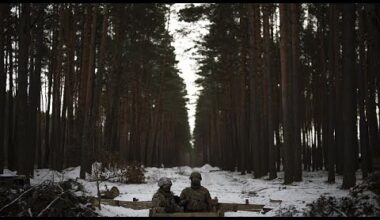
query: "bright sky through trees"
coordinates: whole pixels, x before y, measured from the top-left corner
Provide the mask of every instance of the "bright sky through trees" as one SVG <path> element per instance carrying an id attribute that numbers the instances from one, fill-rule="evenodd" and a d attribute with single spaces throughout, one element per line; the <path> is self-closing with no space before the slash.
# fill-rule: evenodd
<path id="1" fill-rule="evenodd" d="M 173 46 L 175 47 L 175 51 L 178 62 L 178 67 L 181 72 L 180 76 L 183 78 L 186 84 L 187 94 L 188 92 L 189 103 L 187 104 L 188 110 L 190 128 L 192 133 L 194 128 L 195 116 L 195 107 L 197 99 L 197 95 L 199 90 L 195 84 L 195 80 L 197 79 L 197 75 L 195 73 L 197 69 L 197 62 L 194 58 L 194 54 L 195 50 L 196 49 L 186 50 L 192 48 L 195 44 L 194 40 L 203 38 L 201 37 L 208 33 L 207 26 L 209 22 L 205 20 L 193 23 L 188 23 L 183 21 L 179 21 L 178 14 L 177 14 L 179 10 L 185 7 L 189 3 L 176 3 L 171 6 L 171 14 L 170 19 L 169 30 L 174 39 Z M 185 35 L 178 32 L 182 29 L 189 34 Z"/>

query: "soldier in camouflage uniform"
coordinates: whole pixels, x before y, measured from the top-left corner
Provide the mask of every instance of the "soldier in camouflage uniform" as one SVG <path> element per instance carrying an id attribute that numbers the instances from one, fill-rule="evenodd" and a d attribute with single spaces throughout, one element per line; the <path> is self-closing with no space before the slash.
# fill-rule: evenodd
<path id="1" fill-rule="evenodd" d="M 184 207 L 184 211 L 193 212 L 205 212 L 212 211 L 212 202 L 210 194 L 208 190 L 200 184 L 202 178 L 200 173 L 195 171 L 191 173 L 190 177 L 191 183 L 191 187 L 187 187 L 181 192 L 180 199 L 181 200 L 179 204 Z"/>
<path id="2" fill-rule="evenodd" d="M 158 182 L 158 186 L 160 187 L 157 192 L 153 195 L 152 202 L 153 210 L 154 208 L 157 213 L 166 213 L 179 212 L 183 212 L 183 208 L 179 206 L 176 202 L 176 197 L 170 190 L 172 183 L 170 179 L 165 177 L 161 177 Z"/>

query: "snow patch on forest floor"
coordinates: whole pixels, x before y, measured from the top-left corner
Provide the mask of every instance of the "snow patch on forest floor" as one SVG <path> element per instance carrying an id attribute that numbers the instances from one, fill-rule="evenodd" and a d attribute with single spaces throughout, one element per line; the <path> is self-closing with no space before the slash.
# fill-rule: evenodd
<path id="1" fill-rule="evenodd" d="M 171 178 L 173 183 L 172 190 L 175 195 L 179 195 L 184 188 L 190 186 L 189 176 L 192 171 L 199 171 L 202 176 L 202 185 L 209 190 L 212 198 L 217 197 L 220 202 L 225 202 L 244 203 L 247 198 L 250 204 L 264 204 L 265 207 L 274 208 L 265 214 L 261 213 L 245 211 L 231 212 L 226 212 L 224 216 L 275 216 L 278 210 L 287 207 L 294 207 L 297 211 L 301 212 L 306 208 L 306 204 L 314 201 L 322 195 L 338 198 L 344 197 L 349 195 L 349 191 L 340 189 L 342 182 L 342 176 L 336 176 L 336 183 L 332 184 L 326 183 L 327 177 L 327 171 L 303 172 L 303 181 L 294 183 L 290 185 L 283 185 L 283 172 L 278 172 L 278 178 L 269 181 L 267 176 L 259 179 L 254 179 L 252 174 L 241 175 L 240 172 L 223 171 L 218 168 L 207 164 L 201 167 L 193 168 L 187 166 L 166 168 L 147 167 L 145 175 L 146 183 L 142 184 L 128 184 L 108 182 L 102 182 L 100 185 L 101 190 L 105 190 L 106 184 L 109 189 L 113 186 L 119 187 L 120 195 L 114 199 L 118 200 L 131 201 L 136 198 L 140 201 L 150 201 L 158 188 L 157 183 L 158 179 L 162 177 L 167 177 Z M 47 179 L 53 180 L 56 182 L 71 179 L 76 179 L 79 177 L 80 167 L 72 167 L 59 172 L 46 169 L 36 169 L 34 177 L 31 181 L 31 185 L 36 185 Z M 138 210 L 102 205 L 102 210 L 98 210 L 98 213 L 103 216 L 148 216 L 148 210 Z M 84 187 L 86 196 L 96 196 L 96 182 L 92 182 L 81 179 L 77 179 Z M 357 174 L 357 184 L 363 182 L 359 171 Z M 11 175 L 16 174 L 5 169 L 5 175 Z M 280 204 L 270 200 L 283 200 Z"/>

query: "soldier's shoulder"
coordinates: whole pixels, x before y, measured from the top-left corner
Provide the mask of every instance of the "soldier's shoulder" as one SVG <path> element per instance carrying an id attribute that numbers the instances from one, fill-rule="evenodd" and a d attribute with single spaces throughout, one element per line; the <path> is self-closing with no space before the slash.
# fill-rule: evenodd
<path id="1" fill-rule="evenodd" d="M 187 188 L 183 189 L 183 191 L 189 191 L 193 188 L 189 187 L 185 187 Z"/>
<path id="2" fill-rule="evenodd" d="M 201 190 L 206 192 L 210 192 L 209 191 L 206 187 L 201 186 Z"/>
<path id="3" fill-rule="evenodd" d="M 190 191 L 191 191 L 191 187 L 185 187 L 187 188 L 183 189 L 181 193 L 186 193 Z"/>
<path id="4" fill-rule="evenodd" d="M 158 198 L 162 196 L 162 195 L 158 190 L 155 194 L 154 192 L 153 198 Z"/>
<path id="5" fill-rule="evenodd" d="M 153 198 L 159 197 L 158 196 L 158 192 L 157 192 L 153 194 Z"/>

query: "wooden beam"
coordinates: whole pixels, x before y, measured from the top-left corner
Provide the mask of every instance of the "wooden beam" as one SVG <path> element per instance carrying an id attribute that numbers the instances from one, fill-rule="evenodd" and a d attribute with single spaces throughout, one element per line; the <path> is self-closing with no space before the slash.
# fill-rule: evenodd
<path id="1" fill-rule="evenodd" d="M 139 210 L 144 209 L 148 209 L 152 208 L 152 204 L 151 201 L 124 201 L 109 199 L 101 199 L 101 203 L 106 205 L 117 206 Z M 223 210 L 224 212 L 228 211 L 232 211 L 236 212 L 237 210 L 258 212 L 262 211 L 265 205 L 259 204 L 250 204 L 228 203 L 218 203 L 217 205 L 217 209 L 219 210 Z M 96 206 L 99 204 L 98 199 L 94 197 L 92 201 L 93 205 Z"/>

